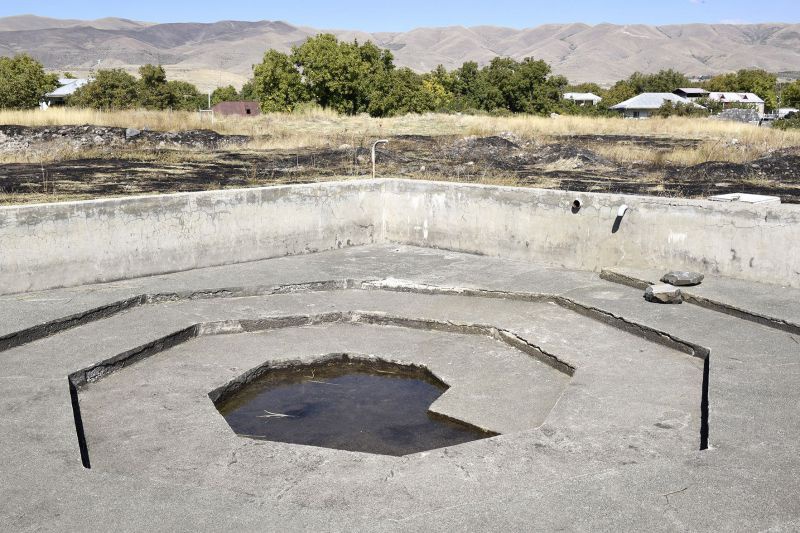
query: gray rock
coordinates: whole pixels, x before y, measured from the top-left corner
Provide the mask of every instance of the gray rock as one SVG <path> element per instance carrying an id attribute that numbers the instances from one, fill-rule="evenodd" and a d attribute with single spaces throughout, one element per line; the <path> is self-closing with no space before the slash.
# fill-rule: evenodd
<path id="1" fill-rule="evenodd" d="M 692 286 L 700 284 L 704 280 L 704 275 L 698 272 L 684 271 L 670 271 L 661 278 L 661 282 L 677 286 Z"/>
<path id="2" fill-rule="evenodd" d="M 683 299 L 681 291 L 679 288 L 669 284 L 659 284 L 657 285 L 652 285 L 647 287 L 644 294 L 645 299 L 650 302 L 674 304 L 678 304 L 682 303 Z"/>
<path id="3" fill-rule="evenodd" d="M 141 131 L 135 128 L 127 128 L 125 131 L 125 135 L 126 139 L 132 139 L 140 135 Z"/>

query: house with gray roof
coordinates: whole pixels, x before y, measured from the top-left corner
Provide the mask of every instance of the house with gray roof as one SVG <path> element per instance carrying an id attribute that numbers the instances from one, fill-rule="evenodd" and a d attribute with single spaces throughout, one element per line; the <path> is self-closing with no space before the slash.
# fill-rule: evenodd
<path id="1" fill-rule="evenodd" d="M 46 109 L 52 106 L 64 105 L 68 97 L 75 93 L 79 88 L 89 83 L 90 79 L 80 78 L 75 79 L 71 78 L 59 78 L 59 87 L 53 91 L 45 94 L 40 103 L 41 109 Z"/>
<path id="2" fill-rule="evenodd" d="M 648 118 L 656 113 L 657 110 L 667 101 L 677 104 L 679 103 L 694 106 L 698 108 L 704 108 L 688 99 L 672 93 L 642 93 L 636 96 L 611 107 L 612 110 L 618 111 L 626 118 Z"/>
<path id="3" fill-rule="evenodd" d="M 745 106 L 750 107 L 758 111 L 759 116 L 763 116 L 765 111 L 765 101 L 755 94 L 750 92 L 710 92 L 708 98 L 722 103 L 723 109 L 734 107 L 740 107 Z"/>

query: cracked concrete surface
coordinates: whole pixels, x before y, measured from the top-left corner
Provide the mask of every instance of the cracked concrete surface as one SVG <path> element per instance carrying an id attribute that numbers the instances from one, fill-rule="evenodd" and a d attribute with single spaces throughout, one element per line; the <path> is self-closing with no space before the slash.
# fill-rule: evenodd
<path id="1" fill-rule="evenodd" d="M 530 263 L 406 246 L 373 245 L 80 287 L 0 297 L 0 334 L 11 339 L 14 333 L 141 295 L 178 294 L 101 315 L 41 338 L 28 337 L 0 351 L 0 446 L 4 451 L 0 489 L 0 524 L 4 530 L 208 530 L 212 529 L 349 530 L 557 529 L 578 530 L 793 530 L 800 519 L 800 468 L 796 442 L 800 434 L 798 340 L 792 333 L 696 305 L 662 306 L 645 303 L 640 290 L 605 280 L 594 273 L 549 268 Z M 207 396 L 212 389 L 271 359 L 305 359 L 341 350 L 423 362 L 453 386 L 453 399 L 436 406 L 449 414 L 498 426 L 501 436 L 399 458 L 244 439 L 233 434 Z M 88 471 L 81 466 L 66 376 L 194 325 L 332 313 L 403 318 L 408 324 L 343 320 L 235 333 L 225 330 L 186 339 L 81 387 L 78 392 L 92 464 Z M 571 378 L 503 340 L 424 324 L 485 325 L 509 332 L 575 369 Z M 708 388 L 709 450 L 699 451 L 703 384 Z M 797 307 L 776 303 L 771 314 L 791 322 Z M 328 280 L 337 282 L 312 288 L 296 285 Z M 707 298 L 723 299 L 709 283 Z M 266 290 L 292 284 L 297 290 Z M 742 282 L 738 291 L 759 290 Z M 251 293 L 221 290 L 248 287 Z M 552 389 L 548 380 L 565 381 Z"/>

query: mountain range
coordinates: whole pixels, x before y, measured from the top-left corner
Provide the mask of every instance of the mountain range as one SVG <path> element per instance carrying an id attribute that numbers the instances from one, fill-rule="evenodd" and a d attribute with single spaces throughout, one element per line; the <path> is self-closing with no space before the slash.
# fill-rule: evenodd
<path id="1" fill-rule="evenodd" d="M 330 32 L 345 40 L 370 41 L 393 52 L 396 64 L 422 72 L 431 70 L 441 63 L 450 70 L 471 59 L 483 65 L 498 55 L 519 59 L 530 56 L 547 61 L 556 73 L 565 75 L 573 82 L 593 81 L 607 85 L 636 71 L 651 72 L 670 67 L 691 76 L 704 76 L 753 67 L 779 72 L 800 70 L 800 24 L 783 23 L 743 24 L 625 25 L 550 24 L 521 29 L 490 26 L 419 28 L 404 32 L 368 32 L 352 30 L 323 30 L 276 21 L 223 21 L 211 23 L 152 23 L 113 18 L 86 21 L 47 18 L 31 15 L 0 18 L 0 56 L 26 52 L 43 62 L 48 70 L 84 75 L 94 68 L 123 68 L 131 71 L 146 63 L 162 63 L 172 78 L 191 81 L 204 90 L 227 84 L 241 85 L 251 75 L 251 68 L 270 47 L 284 52 L 319 32 Z"/>

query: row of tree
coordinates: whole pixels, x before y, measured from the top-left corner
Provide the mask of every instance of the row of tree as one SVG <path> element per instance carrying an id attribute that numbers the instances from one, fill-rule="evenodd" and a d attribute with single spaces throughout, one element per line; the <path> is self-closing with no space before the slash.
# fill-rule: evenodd
<path id="1" fill-rule="evenodd" d="M 478 111 L 545 114 L 558 109 L 562 91 L 568 81 L 562 76 L 553 76 L 547 63 L 529 58 L 519 61 L 508 58 L 496 58 L 481 69 L 476 62 L 468 62 L 452 72 L 440 67 L 429 73 L 419 74 L 407 68 L 396 68 L 391 51 L 378 48 L 373 43 L 341 42 L 333 35 L 321 34 L 292 49 L 290 55 L 271 50 L 266 53 L 262 62 L 254 67 L 253 89 L 264 111 L 290 111 L 300 105 L 312 103 L 348 114 L 368 113 L 373 116 L 384 116 L 431 111 Z"/>
<path id="2" fill-rule="evenodd" d="M 77 90 L 69 99 L 68 104 L 74 106 L 101 109 L 124 109 L 141 108 L 159 110 L 171 109 L 178 110 L 195 110 L 205 106 L 206 96 L 201 94 L 195 86 L 184 81 L 167 80 L 166 73 L 163 67 L 149 64 L 139 68 L 138 78 L 121 69 L 97 70 L 92 81 Z"/>
<path id="3" fill-rule="evenodd" d="M 288 55 L 271 49 L 253 68 L 253 78 L 239 91 L 232 86 L 218 88 L 211 94 L 211 104 L 229 100 L 258 100 L 264 112 L 290 111 L 300 106 L 313 104 L 347 114 L 368 113 L 373 116 L 387 116 L 431 111 L 546 114 L 553 113 L 611 115 L 610 107 L 643 92 L 671 92 L 677 88 L 696 85 L 680 72 L 666 69 L 652 74 L 635 73 L 606 90 L 593 82 L 570 86 L 564 76 L 554 75 L 546 62 L 529 58 L 519 61 L 499 56 L 483 67 L 474 62 L 466 62 L 459 68 L 448 70 L 440 66 L 428 73 L 422 74 L 394 66 L 392 53 L 371 43 L 341 42 L 331 34 L 320 34 L 293 48 Z M 163 66 L 143 65 L 137 77 L 121 69 L 98 70 L 91 81 L 69 99 L 68 105 L 101 109 L 126 109 L 133 108 L 191 110 L 206 107 L 209 98 L 188 82 L 168 80 Z M 57 86 L 57 76 L 45 73 L 43 65 L 26 55 L 0 58 L 0 108 L 36 107 L 42 95 Z M 752 92 L 764 99 L 768 110 L 778 106 L 777 77 L 763 70 L 745 69 L 734 73 L 718 75 L 699 84 L 710 91 Z M 604 98 L 598 106 L 579 106 L 561 98 L 565 91 L 594 93 Z M 781 87 L 781 102 L 787 106 L 800 106 L 800 84 L 799 80 Z M 660 115 L 691 114 L 695 111 L 684 106 L 671 106 Z M 707 100 L 701 103 L 715 111 L 720 104 Z"/>
<path id="4" fill-rule="evenodd" d="M 418 74 L 406 68 L 395 68 L 391 51 L 380 49 L 371 43 L 339 42 L 334 35 L 323 34 L 309 39 L 286 54 L 271 50 L 266 53 L 262 62 L 255 66 L 250 88 L 264 111 L 290 111 L 299 105 L 310 102 L 348 114 L 367 112 L 375 117 L 425 111 L 549 114 L 553 112 L 576 114 L 612 115 L 611 107 L 642 92 L 671 92 L 678 88 L 698 85 L 679 72 L 669 69 L 650 74 L 636 73 L 606 89 L 592 83 L 569 85 L 563 76 L 553 75 L 547 62 L 530 58 L 519 61 L 499 56 L 482 68 L 475 62 L 468 62 L 450 72 L 441 66 L 426 74 Z M 734 73 L 717 75 L 698 84 L 709 91 L 752 92 L 764 99 L 767 110 L 778 106 L 777 76 L 761 69 L 744 69 Z M 579 106 L 560 97 L 565 92 L 593 92 L 604 99 L 598 106 Z M 781 103 L 786 106 L 800 106 L 800 79 L 782 88 Z M 689 106 L 665 106 L 660 115 L 690 115 L 698 112 Z M 707 100 L 700 103 L 712 111 L 719 111 L 720 103 Z"/>

